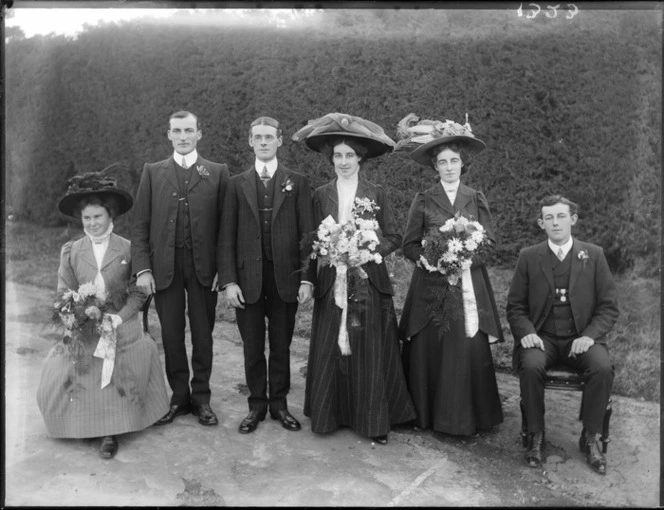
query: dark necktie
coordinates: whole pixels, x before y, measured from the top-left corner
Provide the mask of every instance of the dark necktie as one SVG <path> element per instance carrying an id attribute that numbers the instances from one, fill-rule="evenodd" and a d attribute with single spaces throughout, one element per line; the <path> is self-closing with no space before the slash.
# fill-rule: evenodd
<path id="1" fill-rule="evenodd" d="M 266 166 L 264 166 L 264 167 L 261 174 L 260 173 L 260 178 L 264 186 L 267 187 L 270 179 L 270 174 L 269 176 L 268 170 Z"/>

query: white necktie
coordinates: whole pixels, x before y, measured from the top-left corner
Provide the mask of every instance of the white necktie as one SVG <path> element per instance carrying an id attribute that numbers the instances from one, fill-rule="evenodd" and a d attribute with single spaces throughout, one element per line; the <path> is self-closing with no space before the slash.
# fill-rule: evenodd
<path id="1" fill-rule="evenodd" d="M 181 166 L 185 169 L 189 168 L 188 167 L 187 162 L 186 164 L 186 159 L 183 155 L 182 164 Z"/>
<path id="2" fill-rule="evenodd" d="M 563 248 L 559 248 L 557 255 L 560 261 L 563 261 L 565 257 L 565 255 L 562 249 Z"/>
<path id="3" fill-rule="evenodd" d="M 266 166 L 265 165 L 261 174 L 260 173 L 260 178 L 264 186 L 267 187 L 270 176 L 268 172 L 268 170 Z"/>

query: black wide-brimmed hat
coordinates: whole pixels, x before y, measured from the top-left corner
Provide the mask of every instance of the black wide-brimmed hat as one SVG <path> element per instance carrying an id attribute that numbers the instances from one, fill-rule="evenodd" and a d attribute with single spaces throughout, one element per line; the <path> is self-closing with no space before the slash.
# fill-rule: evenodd
<path id="1" fill-rule="evenodd" d="M 292 137 L 295 142 L 303 141 L 311 149 L 317 152 L 322 152 L 328 145 L 330 139 L 338 137 L 351 138 L 366 147 L 367 151 L 365 158 L 376 157 L 393 150 L 396 144 L 392 139 L 388 137 L 379 125 L 360 117 L 339 113 L 328 113 L 322 117 L 308 121 L 308 124 L 296 132 Z"/>
<path id="2" fill-rule="evenodd" d="M 395 150 L 412 150 L 409 155 L 415 161 L 426 166 L 431 166 L 431 159 L 435 148 L 443 144 L 456 143 L 463 146 L 470 152 L 480 152 L 486 148 L 486 144 L 473 134 L 466 115 L 466 123 L 462 125 L 450 120 L 443 121 L 421 120 L 412 112 L 399 122 L 397 132 L 400 139 Z"/>
<path id="3" fill-rule="evenodd" d="M 118 207 L 117 214 L 120 215 L 125 213 L 130 210 L 133 204 L 132 196 L 127 192 L 121 189 L 117 188 L 117 179 L 108 174 L 121 166 L 115 163 L 99 172 L 90 172 L 74 176 L 67 181 L 67 188 L 66 193 L 59 202 L 58 207 L 59 211 L 68 216 L 77 218 L 78 206 L 81 200 L 85 197 L 91 195 L 96 195 L 101 197 L 108 196 L 112 196 L 116 199 Z"/>

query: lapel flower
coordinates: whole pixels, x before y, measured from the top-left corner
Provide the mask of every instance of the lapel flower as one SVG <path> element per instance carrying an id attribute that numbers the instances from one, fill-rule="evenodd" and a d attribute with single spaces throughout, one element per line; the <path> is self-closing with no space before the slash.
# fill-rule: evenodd
<path id="1" fill-rule="evenodd" d="M 289 176 L 281 185 L 281 191 L 284 192 L 290 192 L 294 189 L 294 185 L 293 181 L 292 181 Z"/>
<path id="2" fill-rule="evenodd" d="M 196 169 L 198 173 L 201 178 L 205 178 L 209 176 L 210 175 L 208 170 L 202 165 L 198 165 L 197 164 Z"/>
<path id="3" fill-rule="evenodd" d="M 579 260 L 581 260 L 583 264 L 583 267 L 585 267 L 586 263 L 589 258 L 589 256 L 586 250 L 581 250 L 578 254 L 577 256 Z"/>

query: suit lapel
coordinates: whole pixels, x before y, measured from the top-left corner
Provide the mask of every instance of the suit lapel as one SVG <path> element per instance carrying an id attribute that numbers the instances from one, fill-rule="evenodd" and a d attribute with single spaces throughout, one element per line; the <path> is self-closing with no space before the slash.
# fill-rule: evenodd
<path id="1" fill-rule="evenodd" d="M 571 252 L 572 252 L 572 257 L 570 275 L 569 289 L 570 293 L 571 293 L 574 286 L 583 267 L 583 262 L 579 259 L 578 255 L 583 249 L 582 243 L 578 241 L 574 240 Z"/>
<path id="2" fill-rule="evenodd" d="M 260 225 L 260 220 L 258 210 L 257 191 L 256 182 L 255 169 L 253 166 L 245 172 L 243 182 L 241 186 L 243 192 L 258 224 Z"/>
<path id="3" fill-rule="evenodd" d="M 451 204 L 447 195 L 443 188 L 442 184 L 439 182 L 434 188 L 431 197 L 434 203 L 446 212 L 451 216 L 454 216 L 454 208 L 452 204 Z M 454 201 L 457 202 L 459 193 L 457 193 L 457 199 Z"/>
<path id="4" fill-rule="evenodd" d="M 548 254 L 549 249 L 547 241 L 541 244 L 538 250 L 537 250 L 539 258 L 539 263 L 544 273 L 546 279 L 549 285 L 552 292 L 555 292 L 555 288 L 553 276 L 553 271 Z"/>
<path id="5" fill-rule="evenodd" d="M 116 235 L 111 234 L 108 246 L 102 262 L 102 270 L 122 254 L 121 247 L 118 239 Z"/>
<path id="6" fill-rule="evenodd" d="M 194 165 L 192 165 L 191 172 L 190 182 L 188 188 L 188 192 L 199 183 L 203 180 L 199 173 L 197 169 L 198 166 L 203 166 L 201 160 L 200 155 Z"/>
<path id="7" fill-rule="evenodd" d="M 465 184 L 460 183 L 455 199 L 453 206 L 453 211 L 460 211 L 464 210 L 465 206 L 472 200 L 472 194 L 471 189 L 464 185 Z M 443 194 L 447 197 L 447 192 Z M 478 220 L 475 217 L 474 220 Z"/>
<path id="8" fill-rule="evenodd" d="M 179 187 L 177 175 L 177 169 L 175 161 L 172 155 L 165 163 L 163 168 L 166 178 L 171 185 L 179 192 Z"/>
<path id="9" fill-rule="evenodd" d="M 96 274 L 97 268 L 97 263 L 95 258 L 92 243 L 92 241 L 86 236 L 83 242 L 84 244 L 80 252 L 80 256 L 82 260 L 92 268 Z"/>
<path id="10" fill-rule="evenodd" d="M 273 221 L 277 214 L 279 209 L 284 201 L 286 193 L 281 190 L 283 190 L 282 185 L 289 177 L 289 172 L 282 166 L 278 164 L 277 170 L 273 176 L 274 186 L 272 221 Z"/>
<path id="11" fill-rule="evenodd" d="M 337 179 L 335 178 L 334 180 L 326 185 L 325 194 L 325 200 L 323 212 L 324 212 L 324 219 L 329 215 L 331 215 L 336 223 L 339 221 L 339 216 L 338 212 L 339 206 L 339 200 L 337 186 Z"/>

